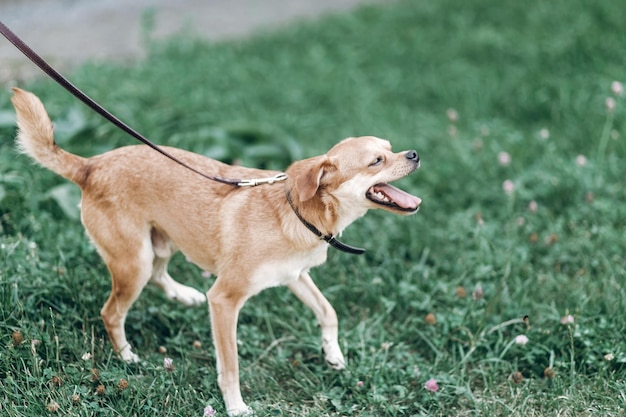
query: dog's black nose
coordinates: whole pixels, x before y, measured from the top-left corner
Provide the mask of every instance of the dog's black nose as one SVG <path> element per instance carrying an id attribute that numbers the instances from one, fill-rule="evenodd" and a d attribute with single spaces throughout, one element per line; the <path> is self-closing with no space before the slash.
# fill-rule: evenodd
<path id="1" fill-rule="evenodd" d="M 406 158 L 413 161 L 418 162 L 420 161 L 419 155 L 415 150 L 411 150 L 406 152 Z"/>

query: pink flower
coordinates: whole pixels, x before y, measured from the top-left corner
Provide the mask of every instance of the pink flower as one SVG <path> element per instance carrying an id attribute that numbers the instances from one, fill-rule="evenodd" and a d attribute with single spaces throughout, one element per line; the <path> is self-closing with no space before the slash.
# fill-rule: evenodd
<path id="1" fill-rule="evenodd" d="M 575 320 L 573 316 L 572 315 L 569 315 L 565 316 L 560 319 L 560 323 L 564 325 L 571 324 L 573 324 Z"/>
<path id="2" fill-rule="evenodd" d="M 364 383 L 363 381 L 359 380 L 356 384 L 357 388 L 359 388 L 363 387 Z"/>
<path id="3" fill-rule="evenodd" d="M 203 417 L 212 417 L 216 415 L 216 410 L 215 410 L 209 405 L 208 405 L 204 408 Z"/>
<path id="4" fill-rule="evenodd" d="M 529 203 L 528 208 L 528 210 L 532 213 L 536 213 L 538 209 L 538 205 L 536 201 L 534 200 L 533 200 Z"/>
<path id="5" fill-rule="evenodd" d="M 171 372 L 175 370 L 175 367 L 171 358 L 167 357 L 165 359 L 164 357 L 163 363 L 164 369 Z"/>
<path id="6" fill-rule="evenodd" d="M 515 185 L 514 184 L 511 180 L 508 179 L 503 182 L 502 187 L 505 193 L 507 194 L 511 194 L 513 193 L 515 189 Z"/>
<path id="7" fill-rule="evenodd" d="M 623 94 L 624 88 L 622 83 L 618 81 L 613 81 L 611 85 L 611 90 L 613 94 L 617 96 L 621 96 Z"/>
<path id="8" fill-rule="evenodd" d="M 437 392 L 439 390 L 439 386 L 438 385 L 437 380 L 433 379 L 429 379 L 425 384 L 425 388 L 429 391 L 433 392 Z"/>
<path id="9" fill-rule="evenodd" d="M 509 166 L 511 162 L 511 157 L 509 153 L 503 151 L 498 153 L 498 162 L 500 166 Z"/>

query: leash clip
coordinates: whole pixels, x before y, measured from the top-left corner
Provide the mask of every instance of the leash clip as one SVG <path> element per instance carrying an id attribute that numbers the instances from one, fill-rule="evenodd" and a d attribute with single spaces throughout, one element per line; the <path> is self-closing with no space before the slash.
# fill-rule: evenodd
<path id="1" fill-rule="evenodd" d="M 286 173 L 281 173 L 272 177 L 255 179 L 251 179 L 241 180 L 236 186 L 243 187 L 247 186 L 252 187 L 263 184 L 272 184 L 281 181 L 285 181 L 288 177 Z"/>

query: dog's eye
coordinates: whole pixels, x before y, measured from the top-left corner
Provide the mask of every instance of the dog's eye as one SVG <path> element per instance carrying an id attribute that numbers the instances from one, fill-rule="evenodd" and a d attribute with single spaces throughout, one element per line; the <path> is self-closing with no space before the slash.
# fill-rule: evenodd
<path id="1" fill-rule="evenodd" d="M 384 160 L 384 158 L 382 157 L 378 157 L 368 166 L 372 167 L 380 165 Z"/>

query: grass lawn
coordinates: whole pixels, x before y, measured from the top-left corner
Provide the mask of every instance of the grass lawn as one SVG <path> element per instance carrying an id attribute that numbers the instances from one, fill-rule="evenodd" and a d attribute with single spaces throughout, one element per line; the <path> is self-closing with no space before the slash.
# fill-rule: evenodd
<path id="1" fill-rule="evenodd" d="M 241 312 L 239 331 L 243 397 L 263 416 L 624 416 L 626 399 L 626 237 L 626 102 L 612 81 L 626 81 L 626 7 L 618 0 L 565 0 L 513 2 L 490 0 L 395 1 L 240 41 L 209 44 L 182 37 L 153 46 L 149 58 L 135 65 L 88 64 L 69 76 L 91 96 L 154 141 L 253 166 L 283 169 L 293 159 L 321 154 L 343 137 L 369 134 L 391 139 L 395 150 L 418 149 L 423 167 L 399 185 L 424 199 L 420 213 L 408 218 L 372 212 L 344 232 L 343 241 L 369 249 L 361 258 L 329 250 L 329 261 L 311 273 L 340 316 L 340 341 L 349 362 L 347 371 L 337 372 L 326 367 L 313 314 L 284 288 L 269 289 L 251 300 Z M 72 416 L 199 416 L 207 404 L 226 415 L 217 385 L 207 308 L 183 308 L 149 286 L 129 314 L 126 332 L 144 363 L 132 367 L 121 362 L 112 351 L 98 312 L 110 290 L 107 270 L 85 236 L 76 214 L 77 188 L 51 173 L 39 168 L 13 151 L 14 119 L 7 89 L 0 96 L 0 415 L 7 416 L 67 415 Z M 20 85 L 40 95 L 55 121 L 58 142 L 67 149 L 87 156 L 134 142 L 88 110 L 49 80 Z M 213 281 L 179 255 L 170 267 L 173 277 L 206 291 Z M 163 358 L 173 358 L 175 371 L 164 371 Z M 437 380 L 438 390 L 425 389 L 430 379 Z"/>

